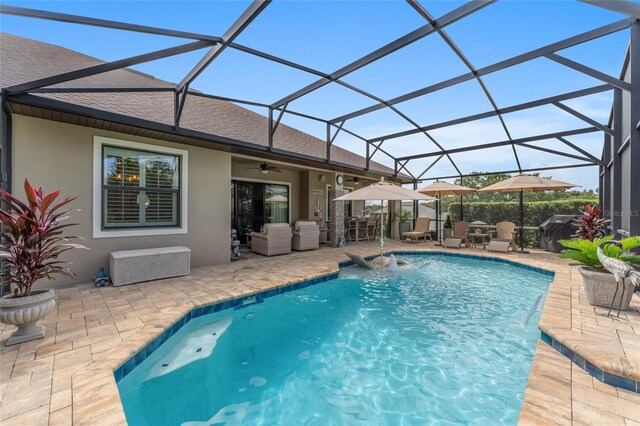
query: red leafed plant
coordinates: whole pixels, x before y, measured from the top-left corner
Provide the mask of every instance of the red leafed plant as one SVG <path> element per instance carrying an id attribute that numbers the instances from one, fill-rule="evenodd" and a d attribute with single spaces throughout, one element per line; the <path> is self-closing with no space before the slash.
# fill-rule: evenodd
<path id="1" fill-rule="evenodd" d="M 18 297 L 31 295 L 31 288 L 36 281 L 43 278 L 55 279 L 55 274 L 75 278 L 75 273 L 65 267 L 69 262 L 56 259 L 62 253 L 75 248 L 87 249 L 82 245 L 69 242 L 79 237 L 69 236 L 63 237 L 63 229 L 74 224 L 61 224 L 73 209 L 61 209 L 77 197 L 69 197 L 58 203 L 54 204 L 61 191 L 57 191 L 44 195 L 42 188 L 33 188 L 25 178 L 24 186 L 27 202 L 26 204 L 4 190 L 0 190 L 0 197 L 4 204 L 4 208 L 0 209 L 0 220 L 4 227 L 2 235 L 4 241 L 0 246 L 8 255 L 6 261 L 10 269 L 3 277 L 6 283 L 15 284 L 14 294 Z"/>
<path id="2" fill-rule="evenodd" d="M 587 204 L 584 211 L 582 213 L 582 217 L 576 220 L 577 228 L 578 228 L 576 234 L 572 236 L 575 237 L 585 239 L 592 241 L 595 239 L 606 235 L 606 225 L 610 220 L 600 217 L 602 210 L 600 206 Z"/>

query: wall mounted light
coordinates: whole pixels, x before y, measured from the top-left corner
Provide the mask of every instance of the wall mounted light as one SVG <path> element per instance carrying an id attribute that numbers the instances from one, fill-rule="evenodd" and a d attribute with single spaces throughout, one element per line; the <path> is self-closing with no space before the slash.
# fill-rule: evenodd
<path id="1" fill-rule="evenodd" d="M 324 183 L 326 180 L 326 176 L 324 175 L 319 175 L 318 178 L 320 182 Z"/>

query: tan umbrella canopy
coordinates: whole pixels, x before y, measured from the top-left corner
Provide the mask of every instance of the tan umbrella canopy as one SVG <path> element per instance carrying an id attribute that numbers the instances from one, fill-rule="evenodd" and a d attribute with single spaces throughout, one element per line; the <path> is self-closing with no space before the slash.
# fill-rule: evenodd
<path id="1" fill-rule="evenodd" d="M 474 189 L 442 181 L 436 181 L 426 186 L 418 189 L 416 191 L 423 194 L 431 196 L 438 197 L 438 202 L 442 196 L 457 195 L 461 195 L 475 192 Z M 440 210 L 437 206 L 436 219 L 436 228 L 439 241 L 438 245 L 441 245 L 441 233 L 439 224 L 440 222 Z"/>
<path id="2" fill-rule="evenodd" d="M 419 193 L 385 181 L 383 176 L 381 181 L 354 191 L 344 195 L 335 199 L 336 201 L 373 200 L 387 200 L 396 201 L 411 200 L 434 201 L 433 197 Z M 381 262 L 382 262 L 384 243 L 384 215 L 381 215 L 381 231 L 380 238 Z"/>
<path id="3" fill-rule="evenodd" d="M 502 181 L 478 190 L 481 192 L 519 192 L 523 191 L 525 192 L 551 190 L 564 190 L 579 186 L 574 184 L 564 182 L 533 175 L 519 174 L 518 175 L 508 178 Z"/>
<path id="4" fill-rule="evenodd" d="M 564 182 L 545 178 L 539 176 L 523 174 L 522 173 L 497 183 L 478 190 L 481 192 L 520 192 L 520 229 L 519 233 L 520 245 L 520 253 L 529 253 L 523 249 L 524 217 L 524 192 L 552 190 L 564 190 L 579 186 L 574 184 Z"/>
<path id="5" fill-rule="evenodd" d="M 426 186 L 416 190 L 423 194 L 432 196 L 436 196 L 461 195 L 471 193 L 476 191 L 474 189 L 450 183 L 443 181 L 436 181 Z"/>
<path id="6" fill-rule="evenodd" d="M 288 197 L 285 196 L 280 194 L 275 194 L 277 195 L 273 195 L 266 198 L 265 201 L 268 202 L 274 203 L 275 202 L 288 202 Z"/>

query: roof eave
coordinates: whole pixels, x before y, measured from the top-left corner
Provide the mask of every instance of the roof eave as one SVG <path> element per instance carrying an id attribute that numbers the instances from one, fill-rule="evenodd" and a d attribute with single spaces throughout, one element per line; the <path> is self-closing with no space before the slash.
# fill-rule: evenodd
<path id="1" fill-rule="evenodd" d="M 129 127 L 133 130 L 146 130 L 179 137 L 184 140 L 173 142 L 248 155 L 258 155 L 263 158 L 274 160 L 295 160 L 297 164 L 347 173 L 356 173 L 367 177 L 378 178 L 382 176 L 404 183 L 412 182 L 411 177 L 401 174 L 395 176 L 391 173 L 366 169 L 348 164 L 334 161 L 326 161 L 312 156 L 274 148 L 270 150 L 266 145 L 261 145 L 227 137 L 173 126 L 161 123 L 65 102 L 41 96 L 26 94 L 7 96 L 6 103 L 12 113 L 37 117 L 33 109 L 38 109 L 63 113 L 73 117 L 82 117 L 101 121 L 110 124 L 114 124 Z M 51 116 L 50 120 L 77 124 L 69 120 Z M 16 107 L 17 105 L 31 107 L 27 109 Z M 105 128 L 94 126 L 83 126 L 90 127 Z M 128 130 L 129 134 L 136 133 Z"/>

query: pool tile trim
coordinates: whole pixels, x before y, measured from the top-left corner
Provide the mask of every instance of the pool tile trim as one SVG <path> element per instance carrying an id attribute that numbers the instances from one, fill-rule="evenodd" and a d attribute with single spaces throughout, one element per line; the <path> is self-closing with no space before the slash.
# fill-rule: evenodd
<path id="1" fill-rule="evenodd" d="M 542 331 L 541 332 L 541 340 L 550 346 L 565 357 L 588 373 L 599 381 L 603 383 L 637 393 L 640 393 L 640 382 L 627 378 L 605 372 L 580 356 L 569 348 L 565 346 L 559 341 Z"/>
<path id="2" fill-rule="evenodd" d="M 190 321 L 201 316 L 219 312 L 230 309 L 240 309 L 257 304 L 262 303 L 264 299 L 338 278 L 338 272 L 326 274 L 314 278 L 260 292 L 255 294 L 242 296 L 228 300 L 193 308 L 154 339 L 113 371 L 116 383 L 118 383 L 161 346 Z M 250 303 L 244 304 L 242 302 L 250 298 L 256 298 Z"/>
<path id="3" fill-rule="evenodd" d="M 338 278 L 339 272 L 329 273 L 314 278 L 271 289 L 251 295 L 247 295 L 224 301 L 193 308 L 154 339 L 113 371 L 116 383 L 118 383 L 168 340 L 191 320 L 202 316 L 230 309 L 241 309 L 256 304 L 261 303 L 267 298 Z M 529 270 L 553 277 L 555 272 L 496 257 L 480 256 L 459 253 L 412 251 L 392 251 L 385 254 L 429 257 L 442 256 L 474 259 L 508 264 L 515 267 Z M 343 261 L 338 264 L 339 268 L 353 265 L 353 261 Z M 256 300 L 247 304 L 242 303 L 252 296 Z M 375 255 L 365 257 L 366 261 L 378 257 Z"/>

